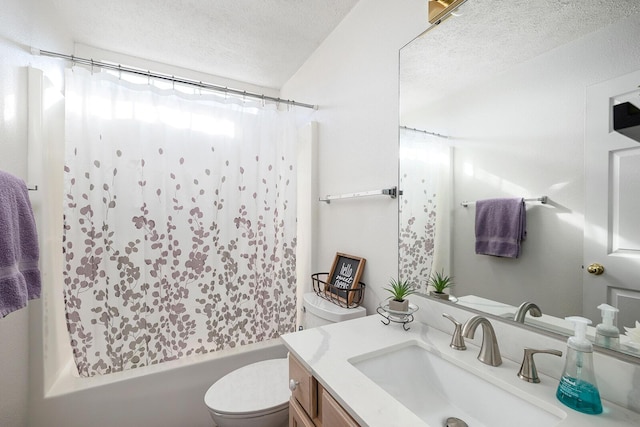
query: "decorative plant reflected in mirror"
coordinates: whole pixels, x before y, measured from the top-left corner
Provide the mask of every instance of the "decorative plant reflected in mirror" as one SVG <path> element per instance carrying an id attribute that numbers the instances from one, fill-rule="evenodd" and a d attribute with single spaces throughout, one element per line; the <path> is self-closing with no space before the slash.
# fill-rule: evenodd
<path id="1" fill-rule="evenodd" d="M 543 313 L 539 318 L 525 313 L 524 324 L 565 335 L 572 330 L 563 317 L 578 314 L 592 319 L 593 327 L 602 322 L 596 306 L 605 302 L 621 309 L 615 320 L 621 334 L 620 351 L 640 357 L 640 344 L 629 340 L 624 331 L 640 320 L 640 285 L 636 280 L 624 278 L 611 259 L 591 259 L 589 247 L 613 241 L 592 218 L 589 203 L 593 190 L 584 186 L 591 181 L 590 141 L 595 141 L 585 123 L 596 109 L 588 95 L 596 86 L 640 69 L 640 45 L 628 41 L 640 39 L 640 3 L 634 0 L 604 0 L 600 2 L 467 0 L 456 12 L 406 45 L 400 52 L 400 161 L 399 278 L 413 281 L 421 293 L 428 294 L 428 279 L 433 272 L 444 271 L 455 278 L 454 303 L 513 321 L 522 302 L 534 302 Z M 526 236 L 518 259 L 475 254 L 475 200 L 520 197 L 533 200 L 526 202 Z M 626 237 L 622 256 L 612 246 L 607 256 L 625 257 L 640 266 L 640 238 Z M 611 103 L 640 97 L 639 82 L 619 97 L 611 95 Z M 588 273 L 586 267 L 593 262 L 605 265 L 605 273 L 596 277 Z M 633 174 L 620 174 L 621 184 Z M 548 195 L 546 205 L 534 200 Z M 634 148 L 625 148 L 627 153 L 635 153 Z"/>

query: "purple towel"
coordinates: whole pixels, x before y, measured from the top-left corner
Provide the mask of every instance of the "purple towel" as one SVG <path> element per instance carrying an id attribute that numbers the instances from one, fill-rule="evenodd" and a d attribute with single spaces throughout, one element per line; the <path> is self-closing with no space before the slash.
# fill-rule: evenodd
<path id="1" fill-rule="evenodd" d="M 476 253 L 481 254 L 512 258 L 518 258 L 522 241 L 526 238 L 526 212 L 524 200 L 520 198 L 511 198 L 509 199 L 491 199 L 476 201 L 476 208 L 475 232 L 476 236 Z"/>
<path id="2" fill-rule="evenodd" d="M 38 267 L 39 252 L 38 241 L 35 223 L 27 188 L 24 181 L 0 170 L 0 318 L 4 317 L 14 311 L 26 306 L 28 300 L 40 297 L 41 279 Z"/>

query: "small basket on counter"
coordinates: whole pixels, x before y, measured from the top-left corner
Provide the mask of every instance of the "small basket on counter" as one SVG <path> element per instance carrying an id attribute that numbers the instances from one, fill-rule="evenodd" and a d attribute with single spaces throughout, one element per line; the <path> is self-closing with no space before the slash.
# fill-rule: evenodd
<path id="1" fill-rule="evenodd" d="M 357 284 L 349 289 L 338 288 L 329 282 L 330 273 L 322 272 L 324 273 L 315 273 L 311 275 L 314 292 L 319 296 L 343 308 L 355 308 L 361 305 L 364 299 L 365 283 L 358 281 Z"/>

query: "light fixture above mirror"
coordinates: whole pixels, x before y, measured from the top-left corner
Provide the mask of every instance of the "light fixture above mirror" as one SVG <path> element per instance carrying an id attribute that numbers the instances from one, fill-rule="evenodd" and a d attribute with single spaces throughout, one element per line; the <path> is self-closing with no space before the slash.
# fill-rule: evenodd
<path id="1" fill-rule="evenodd" d="M 467 0 L 429 0 L 428 3 L 428 19 L 429 23 L 434 24 L 441 20 L 452 12 L 463 3 Z"/>

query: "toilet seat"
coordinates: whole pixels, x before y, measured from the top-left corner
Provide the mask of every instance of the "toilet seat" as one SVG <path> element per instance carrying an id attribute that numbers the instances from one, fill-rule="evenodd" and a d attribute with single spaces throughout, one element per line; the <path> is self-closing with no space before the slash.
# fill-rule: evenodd
<path id="1" fill-rule="evenodd" d="M 205 403 L 211 411 L 228 418 L 252 418 L 277 412 L 287 408 L 290 395 L 288 387 L 288 358 L 272 359 L 251 364 L 238 369 L 226 375 L 212 385 L 205 394 Z"/>
<path id="2" fill-rule="evenodd" d="M 268 415 L 275 414 L 281 412 L 288 412 L 289 406 L 289 401 L 283 404 L 269 410 L 252 412 L 250 413 L 220 413 L 211 409 L 212 413 L 220 417 L 220 418 L 229 419 L 248 420 L 256 418 L 257 419 L 262 418 Z"/>

